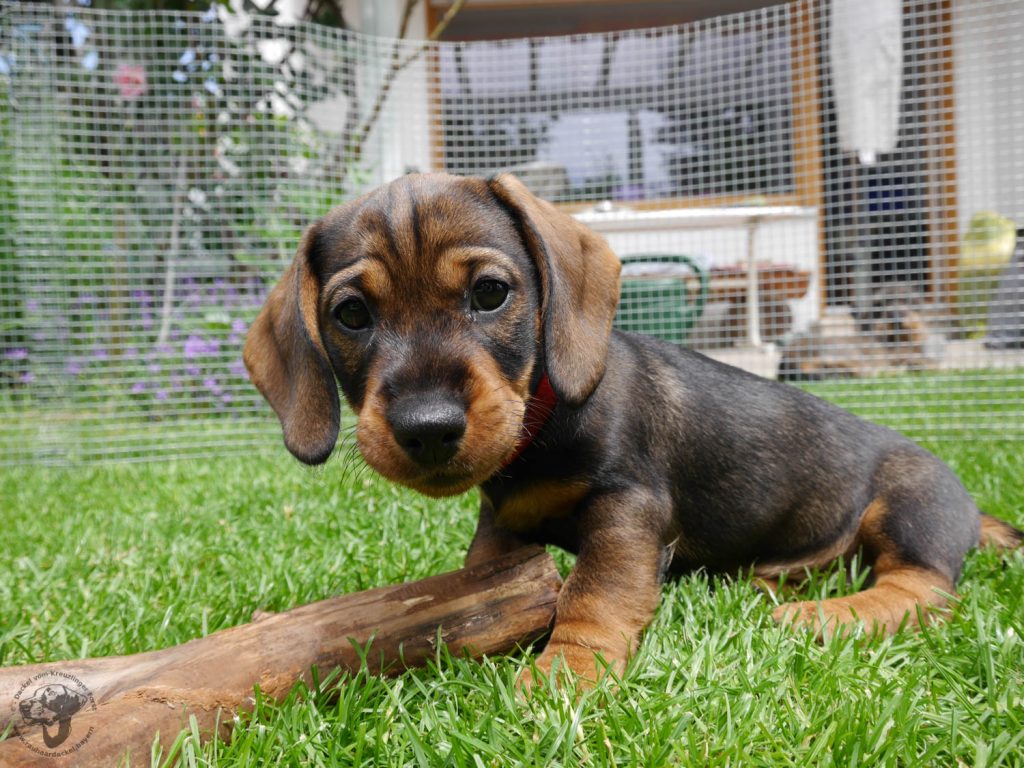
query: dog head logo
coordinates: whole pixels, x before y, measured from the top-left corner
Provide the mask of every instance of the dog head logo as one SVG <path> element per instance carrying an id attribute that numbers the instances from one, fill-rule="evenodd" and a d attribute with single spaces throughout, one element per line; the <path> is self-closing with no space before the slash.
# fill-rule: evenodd
<path id="1" fill-rule="evenodd" d="M 44 742 L 48 748 L 52 748 L 60 745 L 68 738 L 71 729 L 70 724 L 71 718 L 80 711 L 87 701 L 86 696 L 69 688 L 61 683 L 40 686 L 30 698 L 22 700 L 19 704 L 20 713 L 27 725 L 42 725 Z M 50 729 L 57 725 L 56 733 L 51 733 Z"/>

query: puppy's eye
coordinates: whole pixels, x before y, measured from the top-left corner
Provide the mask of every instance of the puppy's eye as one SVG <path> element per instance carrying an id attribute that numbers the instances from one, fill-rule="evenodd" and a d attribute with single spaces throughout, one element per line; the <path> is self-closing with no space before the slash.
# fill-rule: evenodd
<path id="1" fill-rule="evenodd" d="M 349 298 L 340 303 L 334 310 L 333 314 L 335 318 L 341 325 L 350 330 L 362 330 L 369 326 L 370 322 L 370 313 L 364 302 L 356 298 Z"/>
<path id="2" fill-rule="evenodd" d="M 505 303 L 509 290 L 508 285 L 495 279 L 482 279 L 476 283 L 472 290 L 471 301 L 471 306 L 474 311 L 488 312 L 495 311 Z"/>

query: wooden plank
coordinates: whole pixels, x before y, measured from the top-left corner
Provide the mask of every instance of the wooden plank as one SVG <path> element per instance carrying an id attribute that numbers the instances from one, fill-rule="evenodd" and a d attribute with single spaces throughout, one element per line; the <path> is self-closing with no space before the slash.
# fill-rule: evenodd
<path id="1" fill-rule="evenodd" d="M 815 206 L 818 210 L 819 273 L 822 277 L 818 291 L 819 307 L 824 308 L 825 292 L 824 277 L 827 271 L 823 166 L 823 146 L 820 105 L 821 89 L 820 59 L 821 55 L 820 25 L 823 17 L 819 0 L 799 0 L 792 5 L 791 56 L 792 90 L 792 126 L 795 193 L 800 205 Z"/>
<path id="2" fill-rule="evenodd" d="M 428 124 L 430 148 L 430 166 L 425 171 L 440 172 L 445 170 L 443 112 L 442 104 L 443 100 L 440 67 L 440 52 L 435 44 L 428 53 L 427 76 L 428 98 Z M 427 2 L 425 10 L 425 19 L 426 25 L 423 31 L 423 38 L 427 38 L 432 30 L 435 29 L 445 10 L 450 6 L 450 2 L 441 7 L 435 2 Z"/>
<path id="3" fill-rule="evenodd" d="M 701 209 L 706 208 L 748 206 L 754 211 L 761 207 L 778 206 L 796 206 L 801 204 L 799 196 L 795 194 L 781 194 L 763 195 L 755 193 L 743 193 L 726 195 L 712 195 L 696 197 L 673 197 L 634 201 L 612 201 L 613 205 L 624 210 L 649 211 L 672 209 Z M 592 200 L 590 201 L 557 203 L 558 207 L 569 213 L 579 213 L 592 210 L 603 201 Z"/>
<path id="4" fill-rule="evenodd" d="M 925 132 L 929 161 L 929 199 L 930 213 L 928 220 L 931 249 L 931 295 L 937 298 L 954 315 L 957 309 L 959 250 L 959 223 L 955 110 L 955 73 L 952 0 L 940 0 L 935 5 L 935 28 L 927 38 L 937 40 L 935 71 L 930 75 L 935 85 L 929 106 L 929 115 L 934 115 L 933 121 Z"/>

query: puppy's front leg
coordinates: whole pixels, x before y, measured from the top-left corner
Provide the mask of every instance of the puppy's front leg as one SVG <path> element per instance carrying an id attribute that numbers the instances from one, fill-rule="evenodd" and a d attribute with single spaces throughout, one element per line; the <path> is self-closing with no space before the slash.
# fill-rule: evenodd
<path id="1" fill-rule="evenodd" d="M 554 629 L 548 644 L 536 663 L 537 670 L 548 676 L 557 659 L 579 676 L 585 685 L 594 684 L 605 670 L 597 655 L 618 675 L 624 671 L 627 661 L 636 652 L 641 633 L 653 617 L 660 598 L 661 567 L 670 514 L 667 504 L 658 503 L 645 492 L 627 491 L 600 497 L 593 501 L 582 517 L 580 525 L 580 546 L 576 565 L 566 580 L 558 599 Z M 528 687 L 534 682 L 528 672 L 521 682 Z"/>
<path id="2" fill-rule="evenodd" d="M 464 565 L 468 568 L 487 562 L 514 551 L 528 544 L 526 540 L 509 531 L 499 528 L 495 521 L 495 513 L 492 505 L 486 498 L 482 498 L 477 528 L 466 556 Z"/>

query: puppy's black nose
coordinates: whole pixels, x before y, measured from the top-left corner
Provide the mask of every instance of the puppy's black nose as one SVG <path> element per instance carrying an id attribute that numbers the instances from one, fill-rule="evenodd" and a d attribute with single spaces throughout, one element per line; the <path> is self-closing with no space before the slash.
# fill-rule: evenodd
<path id="1" fill-rule="evenodd" d="M 404 396 L 392 403 L 387 411 L 387 418 L 395 439 L 411 459 L 424 467 L 436 467 L 445 463 L 457 452 L 466 428 L 466 413 L 463 405 L 453 397 L 444 393 L 428 393 Z"/>

